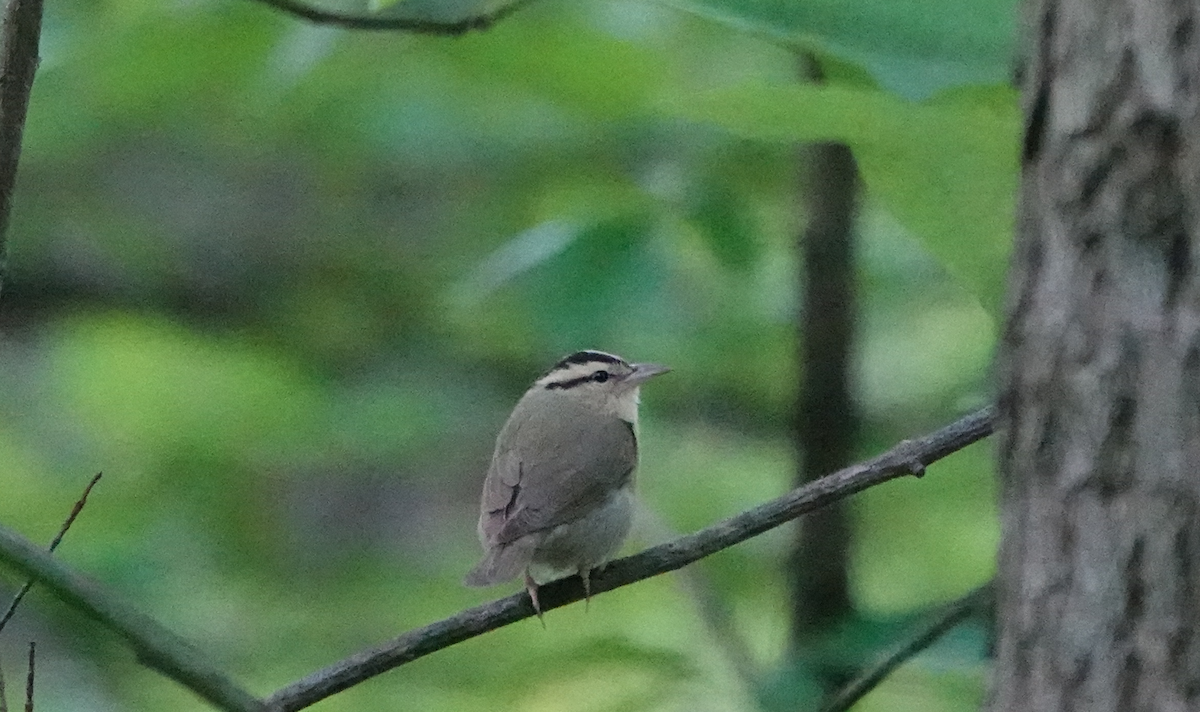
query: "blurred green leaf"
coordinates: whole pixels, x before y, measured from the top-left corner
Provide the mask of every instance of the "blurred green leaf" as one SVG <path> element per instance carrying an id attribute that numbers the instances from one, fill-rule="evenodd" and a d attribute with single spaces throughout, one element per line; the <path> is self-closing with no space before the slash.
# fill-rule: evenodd
<path id="1" fill-rule="evenodd" d="M 715 124 L 740 135 L 771 141 L 839 140 L 851 145 L 866 184 L 945 267 L 966 286 L 994 316 L 1000 315 L 1004 269 L 1011 240 L 1017 173 L 1016 149 L 1019 124 L 1014 92 L 1005 88 L 954 93 L 926 103 L 912 103 L 884 92 L 837 86 L 746 84 L 730 88 L 676 96 L 663 101 L 662 108 L 667 114 Z"/>
<path id="2" fill-rule="evenodd" d="M 696 674 L 695 662 L 677 651 L 667 648 L 656 648 L 639 644 L 619 636 L 604 636 L 590 639 L 576 644 L 568 648 L 556 650 L 533 658 L 533 670 L 528 676 L 529 681 L 535 681 L 542 677 L 555 677 L 571 674 L 599 663 L 615 663 L 653 671 L 664 680 L 682 680 Z"/>
<path id="3" fill-rule="evenodd" d="M 993 576 L 999 533 L 991 450 L 986 444 L 976 444 L 933 465 L 924 481 L 899 480 L 863 493 L 855 501 L 859 528 L 852 556 L 856 599 L 865 610 L 883 614 L 896 613 L 935 602 L 950 601 Z"/>
<path id="4" fill-rule="evenodd" d="M 484 259 L 458 288 L 462 299 L 475 303 L 488 297 L 490 293 L 531 270 L 537 268 L 567 249 L 572 242 L 578 238 L 581 231 L 579 227 L 561 220 L 553 220 L 533 227 L 515 236 Z"/>
<path id="5" fill-rule="evenodd" d="M 546 333 L 555 336 L 558 350 L 567 350 L 605 341 L 604 336 L 640 310 L 657 288 L 662 273 L 645 247 L 654 225 L 652 216 L 636 214 L 604 221 L 582 230 L 572 243 L 538 269 L 531 271 L 518 286 L 534 309 L 532 316 Z"/>
<path id="6" fill-rule="evenodd" d="M 639 113 L 667 84 L 667 76 L 662 70 L 674 60 L 659 48 L 626 41 L 601 33 L 567 33 L 558 26 L 535 17 L 523 22 L 505 22 L 486 33 L 468 35 L 447 50 L 448 58 L 477 80 L 484 78 L 505 84 L 505 95 L 519 87 L 533 95 L 552 100 L 558 109 L 595 119 L 611 120 Z"/>
<path id="7" fill-rule="evenodd" d="M 1016 3 L 1012 0 L 974 0 L 964 3 L 953 0 L 912 0 L 903 3 L 881 0 L 659 0 L 667 4 L 801 50 L 817 50 L 866 67 L 881 85 L 910 98 L 922 98 L 939 90 L 964 84 L 1005 82 L 1011 71 L 1015 33 Z"/>
<path id="8" fill-rule="evenodd" d="M 368 9 L 373 12 L 379 13 L 387 10 L 401 3 L 405 2 L 405 0 L 368 0 Z"/>
<path id="9" fill-rule="evenodd" d="M 819 672 L 810 661 L 802 659 L 792 659 L 772 669 L 758 689 L 758 699 L 763 712 L 783 712 L 787 710 L 818 710 L 826 693 L 822 684 Z"/>
<path id="10" fill-rule="evenodd" d="M 935 604 L 921 609 L 887 617 L 870 617 L 854 616 L 844 620 L 821 640 L 813 641 L 794 657 L 773 668 L 759 691 L 765 710 L 820 709 L 824 695 L 834 691 L 822 688 L 822 681 L 851 678 L 881 660 L 928 623 L 941 609 L 941 605 Z M 881 684 L 886 687 L 894 677 L 915 669 L 938 672 L 974 673 L 987 656 L 988 625 L 976 616 L 960 623 L 911 658 Z M 874 689 L 869 696 L 876 697 Z"/>
<path id="11" fill-rule="evenodd" d="M 220 463 L 258 452 L 278 452 L 301 449 L 322 413 L 314 383 L 294 364 L 244 342 L 212 343 L 166 320 L 115 313 L 76 319 L 60 326 L 51 359 L 57 391 L 71 412 L 92 430 L 98 442 L 109 454 L 97 469 L 117 462 L 146 476 L 182 453 L 202 457 L 207 464 Z M 225 477 L 238 477 L 237 472 L 225 472 Z"/>
<path id="12" fill-rule="evenodd" d="M 744 273 L 754 265 L 761 252 L 756 228 L 750 221 L 748 208 L 727 185 L 718 184 L 714 182 L 695 191 L 691 195 L 686 216 L 696 228 L 702 238 L 723 266 Z"/>
<path id="13" fill-rule="evenodd" d="M 398 17 L 441 22 L 452 22 L 467 18 L 482 16 L 496 11 L 510 4 L 513 0 L 366 0 L 367 7 L 372 8 L 378 2 L 384 16 Z M 361 6 L 362 0 L 353 3 Z"/>

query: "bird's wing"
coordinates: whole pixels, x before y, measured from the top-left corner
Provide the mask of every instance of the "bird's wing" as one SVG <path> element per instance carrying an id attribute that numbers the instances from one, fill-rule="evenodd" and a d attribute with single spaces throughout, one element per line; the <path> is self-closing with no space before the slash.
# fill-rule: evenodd
<path id="1" fill-rule="evenodd" d="M 481 537 L 488 546 L 496 544 L 499 533 L 513 513 L 513 509 L 520 496 L 520 484 L 522 469 L 520 461 L 511 450 L 503 450 L 497 449 L 485 480 L 482 497 L 479 530 Z"/>
<path id="2" fill-rule="evenodd" d="M 497 452 L 485 483 L 480 531 L 491 545 L 507 544 L 527 535 L 575 520 L 605 500 L 607 496 L 629 482 L 637 461 L 636 439 L 631 424 L 615 418 L 598 427 L 588 427 L 563 439 L 560 430 L 555 442 L 537 442 L 532 438 L 521 442 L 512 450 Z"/>

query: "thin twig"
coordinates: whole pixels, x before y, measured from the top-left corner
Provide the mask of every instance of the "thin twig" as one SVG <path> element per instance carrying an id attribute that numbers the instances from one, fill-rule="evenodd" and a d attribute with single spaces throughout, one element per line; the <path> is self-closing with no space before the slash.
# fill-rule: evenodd
<path id="1" fill-rule="evenodd" d="M 86 486 L 82 495 L 75 503 L 70 513 L 49 546 L 47 551 L 54 552 L 73 523 L 86 504 L 87 499 L 93 488 L 102 477 L 102 473 L 97 473 Z M 0 618 L 0 633 L 13 616 L 17 608 L 25 596 L 33 586 L 34 580 L 30 579 L 23 585 L 14 598 L 6 612 Z"/>
<path id="2" fill-rule="evenodd" d="M 8 712 L 8 707 L 7 703 L 2 664 L 0 664 L 0 712 Z"/>
<path id="3" fill-rule="evenodd" d="M 446 36 L 458 36 L 473 30 L 484 30 L 526 5 L 530 4 L 533 0 L 516 0 L 493 12 L 452 21 L 440 21 L 373 15 L 348 14 L 322 9 L 294 0 L 256 0 L 261 3 L 316 24 L 326 24 L 350 29 L 374 31 L 393 31 Z"/>
<path id="4" fill-rule="evenodd" d="M 591 579 L 592 596 L 682 567 L 840 499 L 901 476 L 923 474 L 925 466 L 986 437 L 994 430 L 995 410 L 989 406 L 927 436 L 903 442 L 878 457 L 840 471 L 710 527 L 612 563 Z M 262 704 L 227 676 L 201 659 L 198 653 L 157 622 L 63 566 L 59 561 L 13 531 L 0 525 L 0 560 L 24 575 L 31 576 L 70 605 L 87 614 L 123 637 L 137 652 L 144 663 L 189 688 L 219 708 L 235 712 L 263 710 Z M 281 712 L 302 709 L 376 675 L 446 647 L 534 615 L 527 593 L 522 592 L 461 612 L 454 616 L 406 633 L 378 647 L 361 652 L 275 692 L 265 703 L 270 710 Z M 544 585 L 538 593 L 544 611 L 584 599 L 584 592 L 578 576 Z"/>
<path id="5" fill-rule="evenodd" d="M 261 702 L 205 659 L 198 651 L 154 620 L 91 581 L 73 572 L 44 550 L 8 528 L 0 526 L 0 559 L 23 575 L 36 579 L 41 586 L 74 608 L 90 616 L 126 640 L 134 650 L 142 663 L 183 685 L 218 708 L 232 712 L 261 712 Z"/>
<path id="6" fill-rule="evenodd" d="M 43 6 L 42 0 L 7 0 L 0 25 L 0 108 L 0 288 L 5 275 L 6 259 L 5 237 L 10 218 L 23 133 L 31 91 L 38 63 L 38 52 Z"/>
<path id="7" fill-rule="evenodd" d="M 821 712 L 845 712 L 871 691 L 902 664 L 930 646 L 950 630 L 989 603 L 992 598 L 993 586 L 990 582 L 946 606 L 909 637 L 875 664 L 868 668 L 838 692 L 830 702 L 823 708 Z"/>
<path id="8" fill-rule="evenodd" d="M 34 712 L 34 696 L 36 645 L 35 641 L 30 641 L 29 645 L 28 664 L 28 669 L 26 683 L 25 712 Z"/>
<path id="9" fill-rule="evenodd" d="M 908 474 L 920 476 L 926 466 L 987 436 L 993 431 L 996 410 L 989 406 L 923 438 L 905 441 L 872 460 L 846 468 L 778 498 L 692 534 L 611 563 L 590 578 L 592 596 L 676 569 L 778 526 L 801 515 L 868 488 Z M 454 616 L 405 633 L 386 643 L 351 656 L 279 690 L 266 700 L 271 711 L 286 712 L 302 709 L 369 678 L 456 643 L 535 615 L 527 593 L 520 593 L 460 612 Z M 544 612 L 585 598 L 580 579 L 575 576 L 540 587 L 539 598 Z"/>

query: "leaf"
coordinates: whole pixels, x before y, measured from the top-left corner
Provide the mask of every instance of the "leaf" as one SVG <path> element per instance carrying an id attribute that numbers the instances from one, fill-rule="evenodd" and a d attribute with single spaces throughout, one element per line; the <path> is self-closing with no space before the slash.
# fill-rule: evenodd
<path id="1" fill-rule="evenodd" d="M 477 305 L 485 299 L 496 289 L 561 253 L 580 235 L 581 227 L 562 220 L 551 220 L 535 226 L 516 235 L 480 262 L 458 289 L 461 301 L 469 305 Z"/>
<path id="2" fill-rule="evenodd" d="M 382 13 L 405 1 L 406 0 L 368 0 L 368 8 L 371 12 Z"/>
<path id="3" fill-rule="evenodd" d="M 567 248 L 527 275 L 520 285 L 526 303 L 537 306 L 533 316 L 547 334 L 552 334 L 565 345 L 584 343 L 597 343 L 639 309 L 656 289 L 661 278 L 659 271 L 646 254 L 645 243 L 655 224 L 649 215 L 634 213 L 599 222 L 582 230 Z"/>
<path id="4" fill-rule="evenodd" d="M 668 85 L 676 58 L 663 49 L 621 40 L 601 33 L 555 24 L 535 18 L 501 23 L 488 32 L 469 34 L 446 48 L 447 58 L 459 63 L 460 71 L 477 82 L 493 82 L 507 94 L 526 92 L 531 96 L 552 100 L 557 110 L 565 110 L 578 117 L 596 117 L 607 121 L 637 113 Z"/>
<path id="5" fill-rule="evenodd" d="M 724 267 L 745 273 L 750 269 L 760 251 L 756 238 L 755 227 L 749 217 L 749 210 L 730 187 L 714 182 L 701 186 L 689 198 L 686 216 L 715 256 Z"/>
<path id="6" fill-rule="evenodd" d="M 748 84 L 663 99 L 662 110 L 670 115 L 716 124 L 738 135 L 769 141 L 843 141 L 852 147 L 865 183 L 907 229 L 913 232 L 948 271 L 964 284 L 993 316 L 1001 313 L 1003 272 L 1011 240 L 1018 165 L 1016 151 L 1019 121 L 1014 92 L 1004 87 L 976 88 L 947 94 L 926 103 L 913 103 L 882 91 L 840 86 Z"/>
<path id="7" fill-rule="evenodd" d="M 619 636 L 607 636 L 585 640 L 565 649 L 561 646 L 552 653 L 542 656 L 541 665 L 533 665 L 534 669 L 547 671 L 550 678 L 566 676 L 599 664 L 618 664 L 646 670 L 651 670 L 665 680 L 685 680 L 697 674 L 695 662 L 687 656 L 667 647 L 655 647 L 631 641 Z M 534 677 L 526 672 L 527 679 Z"/>
<path id="8" fill-rule="evenodd" d="M 455 22 L 468 18 L 485 16 L 509 4 L 508 0 L 366 0 L 368 9 L 378 12 L 384 16 L 434 22 Z"/>
<path id="9" fill-rule="evenodd" d="M 901 3 L 888 0 L 660 0 L 668 5 L 766 38 L 798 50 L 826 53 L 865 67 L 881 85 L 909 98 L 924 98 L 940 90 L 959 85 L 1003 82 L 1009 77 L 1014 51 L 1016 0 L 911 0 Z"/>
<path id="10" fill-rule="evenodd" d="M 756 691 L 760 708 L 766 712 L 780 712 L 788 710 L 818 709 L 824 694 L 823 686 L 816 667 L 806 660 L 790 658 L 784 664 L 771 670 L 764 678 Z"/>

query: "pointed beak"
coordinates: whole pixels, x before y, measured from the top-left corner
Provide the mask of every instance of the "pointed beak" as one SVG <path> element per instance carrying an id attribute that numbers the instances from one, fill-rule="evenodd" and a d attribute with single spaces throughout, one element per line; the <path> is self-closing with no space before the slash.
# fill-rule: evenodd
<path id="1" fill-rule="evenodd" d="M 636 363 L 631 365 L 634 371 L 625 379 L 626 384 L 636 385 L 640 384 L 653 377 L 671 371 L 670 367 L 658 364 L 644 363 Z"/>

